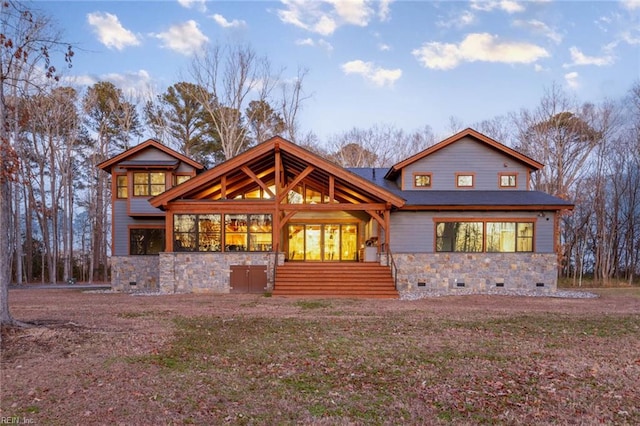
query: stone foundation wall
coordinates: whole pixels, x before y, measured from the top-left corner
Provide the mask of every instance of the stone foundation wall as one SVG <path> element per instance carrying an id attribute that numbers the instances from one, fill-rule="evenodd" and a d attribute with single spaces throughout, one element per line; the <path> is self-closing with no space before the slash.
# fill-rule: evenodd
<path id="1" fill-rule="evenodd" d="M 557 291 L 557 259 L 555 253 L 394 253 L 393 258 L 398 269 L 397 280 L 400 292 L 410 292 L 449 291 L 454 294 L 458 291 L 487 292 L 525 290 L 547 293 Z"/>
<path id="2" fill-rule="evenodd" d="M 111 256 L 111 283 L 113 290 L 128 292 L 143 291 L 159 291 L 159 256 Z"/>
<path id="3" fill-rule="evenodd" d="M 262 253 L 238 252 L 234 253 L 160 253 L 159 258 L 159 271 L 160 291 L 164 293 L 230 293 L 230 274 L 232 265 L 266 265 L 267 271 L 268 291 L 273 289 L 274 262 L 276 257 L 274 253 Z M 280 262 L 284 261 L 285 256 L 281 255 L 277 257 Z"/>

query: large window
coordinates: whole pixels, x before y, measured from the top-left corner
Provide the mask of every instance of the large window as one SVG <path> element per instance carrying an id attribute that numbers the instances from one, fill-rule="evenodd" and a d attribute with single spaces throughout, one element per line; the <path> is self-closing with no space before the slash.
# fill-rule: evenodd
<path id="1" fill-rule="evenodd" d="M 215 214 L 189 215 L 181 214 L 179 215 L 174 215 L 174 251 L 221 251 L 221 214 Z"/>
<path id="2" fill-rule="evenodd" d="M 436 251 L 443 252 L 480 252 L 483 248 L 483 222 L 442 222 L 436 224 Z"/>
<path id="3" fill-rule="evenodd" d="M 128 198 L 128 180 L 126 175 L 120 175 L 116 176 L 116 197 L 120 199 L 124 199 Z"/>
<path id="4" fill-rule="evenodd" d="M 218 252 L 223 251 L 270 251 L 272 247 L 272 217 L 268 214 L 209 214 L 205 215 L 175 214 L 174 219 L 174 251 L 199 251 L 203 252 L 212 251 Z"/>
<path id="5" fill-rule="evenodd" d="M 165 230 L 160 228 L 130 228 L 130 255 L 155 255 L 165 250 Z"/>
<path id="6" fill-rule="evenodd" d="M 155 196 L 165 191 L 165 172 L 133 172 L 134 196 Z"/>
<path id="7" fill-rule="evenodd" d="M 448 221 L 436 223 L 436 251 L 441 252 L 533 252 L 533 222 L 466 222 Z"/>

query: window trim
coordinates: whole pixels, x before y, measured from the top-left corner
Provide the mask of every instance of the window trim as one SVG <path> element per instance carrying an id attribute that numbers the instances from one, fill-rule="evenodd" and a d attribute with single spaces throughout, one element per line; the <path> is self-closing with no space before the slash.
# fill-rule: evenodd
<path id="1" fill-rule="evenodd" d="M 466 189 L 475 188 L 476 176 L 477 175 L 473 172 L 456 172 L 455 175 L 455 187 L 458 188 Z M 459 185 L 459 178 L 464 176 L 470 176 L 472 181 L 470 185 L 465 186 L 463 185 Z"/>
<path id="2" fill-rule="evenodd" d="M 517 217 L 519 218 L 502 217 L 490 218 L 484 217 L 480 218 L 476 217 L 433 217 L 433 253 L 481 253 L 485 254 L 490 253 L 536 253 L 537 219 L 533 217 L 529 218 Z M 437 225 L 444 222 L 481 222 L 483 227 L 482 232 L 482 251 L 474 252 L 437 251 Z M 533 223 L 533 233 L 531 238 L 532 244 L 532 251 L 498 252 L 487 252 L 487 223 Z M 517 246 L 517 234 L 516 236 L 516 248 Z"/>
<path id="3" fill-rule="evenodd" d="M 502 172 L 498 173 L 498 187 L 501 189 L 514 189 L 518 188 L 518 173 L 516 172 Z M 513 177 L 514 179 L 514 185 L 503 185 L 502 182 L 502 177 L 507 177 L 505 176 Z"/>
<path id="4" fill-rule="evenodd" d="M 413 172 L 412 176 L 413 176 L 412 180 L 413 188 L 416 189 L 431 189 L 433 186 L 433 177 L 431 172 Z M 429 178 L 429 184 L 427 185 L 417 185 L 416 180 L 417 177 L 421 177 L 424 176 Z"/>

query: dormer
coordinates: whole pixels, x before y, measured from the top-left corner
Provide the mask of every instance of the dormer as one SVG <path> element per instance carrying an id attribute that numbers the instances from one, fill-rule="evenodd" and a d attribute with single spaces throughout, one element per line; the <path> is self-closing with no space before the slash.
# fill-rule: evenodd
<path id="1" fill-rule="evenodd" d="M 147 200 L 189 179 L 204 169 L 204 166 L 173 150 L 153 139 L 150 139 L 98 165 L 98 167 L 112 175 L 112 196 L 115 210 L 124 211 L 115 206 L 126 206 L 127 215 L 134 217 L 164 216 L 164 212 L 151 206 Z"/>
<path id="2" fill-rule="evenodd" d="M 530 190 L 530 174 L 542 168 L 542 164 L 472 129 L 468 128 L 430 147 L 411 157 L 392 166 L 385 175 L 385 179 L 393 181 L 402 191 L 413 190 L 467 190 Z"/>

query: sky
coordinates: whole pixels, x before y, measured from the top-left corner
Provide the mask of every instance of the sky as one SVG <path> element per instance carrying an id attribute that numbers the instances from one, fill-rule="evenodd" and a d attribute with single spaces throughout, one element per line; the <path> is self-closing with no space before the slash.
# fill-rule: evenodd
<path id="1" fill-rule="evenodd" d="M 320 142 L 356 127 L 364 130 L 376 125 L 391 125 L 409 132 L 429 126 L 442 138 L 449 136 L 451 116 L 466 126 L 525 108 L 535 109 L 545 91 L 555 84 L 580 101 L 596 102 L 621 98 L 640 77 L 640 0 L 602 1 L 549 1 L 485 0 L 479 1 L 323 0 L 240 1 L 158 0 L 152 1 L 36 1 L 32 5 L 51 16 L 62 33 L 62 39 L 76 46 L 73 67 L 65 71 L 65 80 L 88 86 L 100 81 L 111 81 L 127 94 L 160 93 L 179 81 L 190 81 L 188 66 L 194 55 L 216 45 L 239 43 L 251 46 L 258 55 L 267 57 L 274 69 L 283 69 L 282 78 L 294 79 L 300 67 L 309 70 L 303 82 L 306 97 L 300 117 L 302 131 L 316 133 Z"/>

